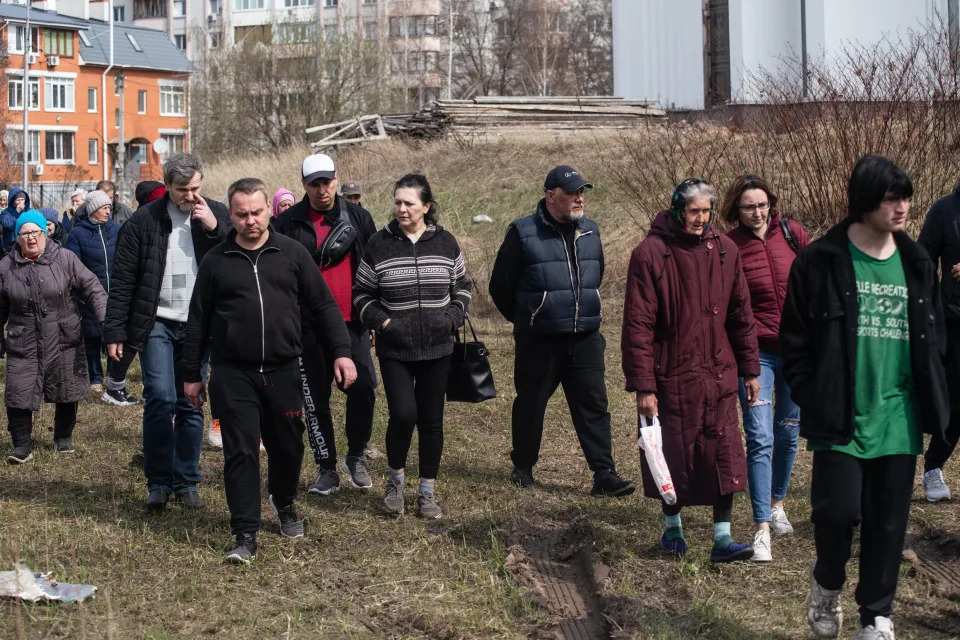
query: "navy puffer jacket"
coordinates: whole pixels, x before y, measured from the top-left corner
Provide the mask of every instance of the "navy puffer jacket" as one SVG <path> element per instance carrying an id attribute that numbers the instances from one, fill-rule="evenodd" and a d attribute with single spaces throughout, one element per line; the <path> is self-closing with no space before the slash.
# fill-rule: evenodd
<path id="1" fill-rule="evenodd" d="M 95 222 L 87 216 L 77 218 L 66 244 L 67 248 L 78 256 L 82 264 L 94 274 L 105 291 L 109 294 L 111 268 L 113 264 L 117 239 L 121 225 L 111 220 L 104 223 Z M 102 337 L 102 328 L 90 306 L 77 299 L 77 306 L 80 312 L 83 335 L 87 337 Z"/>

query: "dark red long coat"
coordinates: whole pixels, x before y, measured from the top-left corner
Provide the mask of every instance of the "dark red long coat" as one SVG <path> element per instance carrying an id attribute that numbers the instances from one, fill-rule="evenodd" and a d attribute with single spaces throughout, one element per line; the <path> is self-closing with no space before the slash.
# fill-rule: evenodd
<path id="1" fill-rule="evenodd" d="M 751 230 L 739 225 L 727 234 L 737 246 L 740 252 L 742 266 L 750 292 L 751 304 L 757 326 L 758 345 L 761 350 L 779 353 L 779 328 L 790 269 L 796 254 L 786 241 L 780 226 L 780 218 L 775 214 L 771 214 L 766 235 L 762 240 Z M 809 244 L 809 238 L 800 223 L 788 221 L 789 226 L 800 250 Z"/>
<path id="2" fill-rule="evenodd" d="M 663 449 L 681 505 L 713 505 L 719 496 L 747 489 L 746 462 L 737 410 L 738 376 L 757 376 L 760 372 L 755 324 L 738 250 L 731 240 L 708 227 L 702 237 L 685 232 L 667 210 L 657 216 L 646 239 L 633 250 L 628 273 L 622 332 L 622 359 L 627 391 L 656 393 L 663 436 Z M 645 496 L 659 498 L 658 490 L 641 455 Z"/>

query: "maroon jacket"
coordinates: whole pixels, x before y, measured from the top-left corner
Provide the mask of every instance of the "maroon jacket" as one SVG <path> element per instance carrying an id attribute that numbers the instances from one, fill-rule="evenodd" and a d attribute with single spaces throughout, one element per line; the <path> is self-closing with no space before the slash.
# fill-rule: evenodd
<path id="1" fill-rule="evenodd" d="M 775 214 L 771 214 L 765 239 L 761 239 L 751 230 L 740 224 L 727 234 L 738 247 L 745 276 L 750 292 L 751 304 L 757 325 L 757 337 L 759 348 L 764 351 L 779 353 L 779 332 L 781 315 L 786 295 L 789 273 L 796 254 L 786 241 L 780 226 L 780 218 Z M 811 242 L 801 225 L 793 221 L 787 221 L 800 250 Z"/>
<path id="2" fill-rule="evenodd" d="M 628 272 L 622 334 L 622 359 L 627 391 L 656 393 L 663 436 L 663 449 L 681 505 L 713 505 L 719 496 L 747 489 L 746 464 L 737 410 L 738 376 L 759 376 L 760 368 L 755 325 L 738 250 L 731 240 L 708 227 L 700 237 L 683 231 L 668 210 L 657 215 L 647 238 L 633 251 Z M 645 462 L 641 457 L 645 495 L 656 498 L 660 496 Z"/>

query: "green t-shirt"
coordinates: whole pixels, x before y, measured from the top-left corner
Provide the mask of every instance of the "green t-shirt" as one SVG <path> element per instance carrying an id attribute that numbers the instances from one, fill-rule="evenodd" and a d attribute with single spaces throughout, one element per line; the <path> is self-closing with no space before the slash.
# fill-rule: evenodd
<path id="1" fill-rule="evenodd" d="M 907 287 L 899 250 L 885 260 L 874 259 L 849 243 L 858 290 L 859 308 L 855 372 L 855 431 L 851 442 L 845 445 L 811 445 L 809 449 L 838 451 L 860 458 L 873 458 L 899 454 L 920 455 L 923 442 L 917 412 L 917 404 L 910 357 Z"/>

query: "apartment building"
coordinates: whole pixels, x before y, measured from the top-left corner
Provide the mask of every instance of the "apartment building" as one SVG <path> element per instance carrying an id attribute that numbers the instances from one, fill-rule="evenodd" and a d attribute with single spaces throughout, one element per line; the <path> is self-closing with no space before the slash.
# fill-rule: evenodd
<path id="1" fill-rule="evenodd" d="M 28 155 L 30 191 L 36 202 L 58 207 L 65 200 L 64 194 L 77 186 L 91 187 L 99 179 L 119 179 L 121 169 L 117 166 L 120 144 L 126 153 L 125 176 L 129 191 L 137 180 L 160 178 L 163 160 L 168 154 L 189 150 L 187 86 L 191 65 L 163 32 L 128 24 L 115 24 L 113 31 L 113 63 L 111 67 L 109 23 L 102 20 L 77 18 L 34 8 L 30 13 L 31 53 L 27 61 Z M 5 3 L 0 5 L 3 40 L 7 50 L 5 90 L 7 110 L 3 144 L 13 174 L 7 178 L 19 184 L 22 165 L 24 51 L 27 44 L 26 7 Z M 117 73 L 124 75 L 123 106 L 123 141 L 120 140 L 120 99 L 116 81 Z"/>

